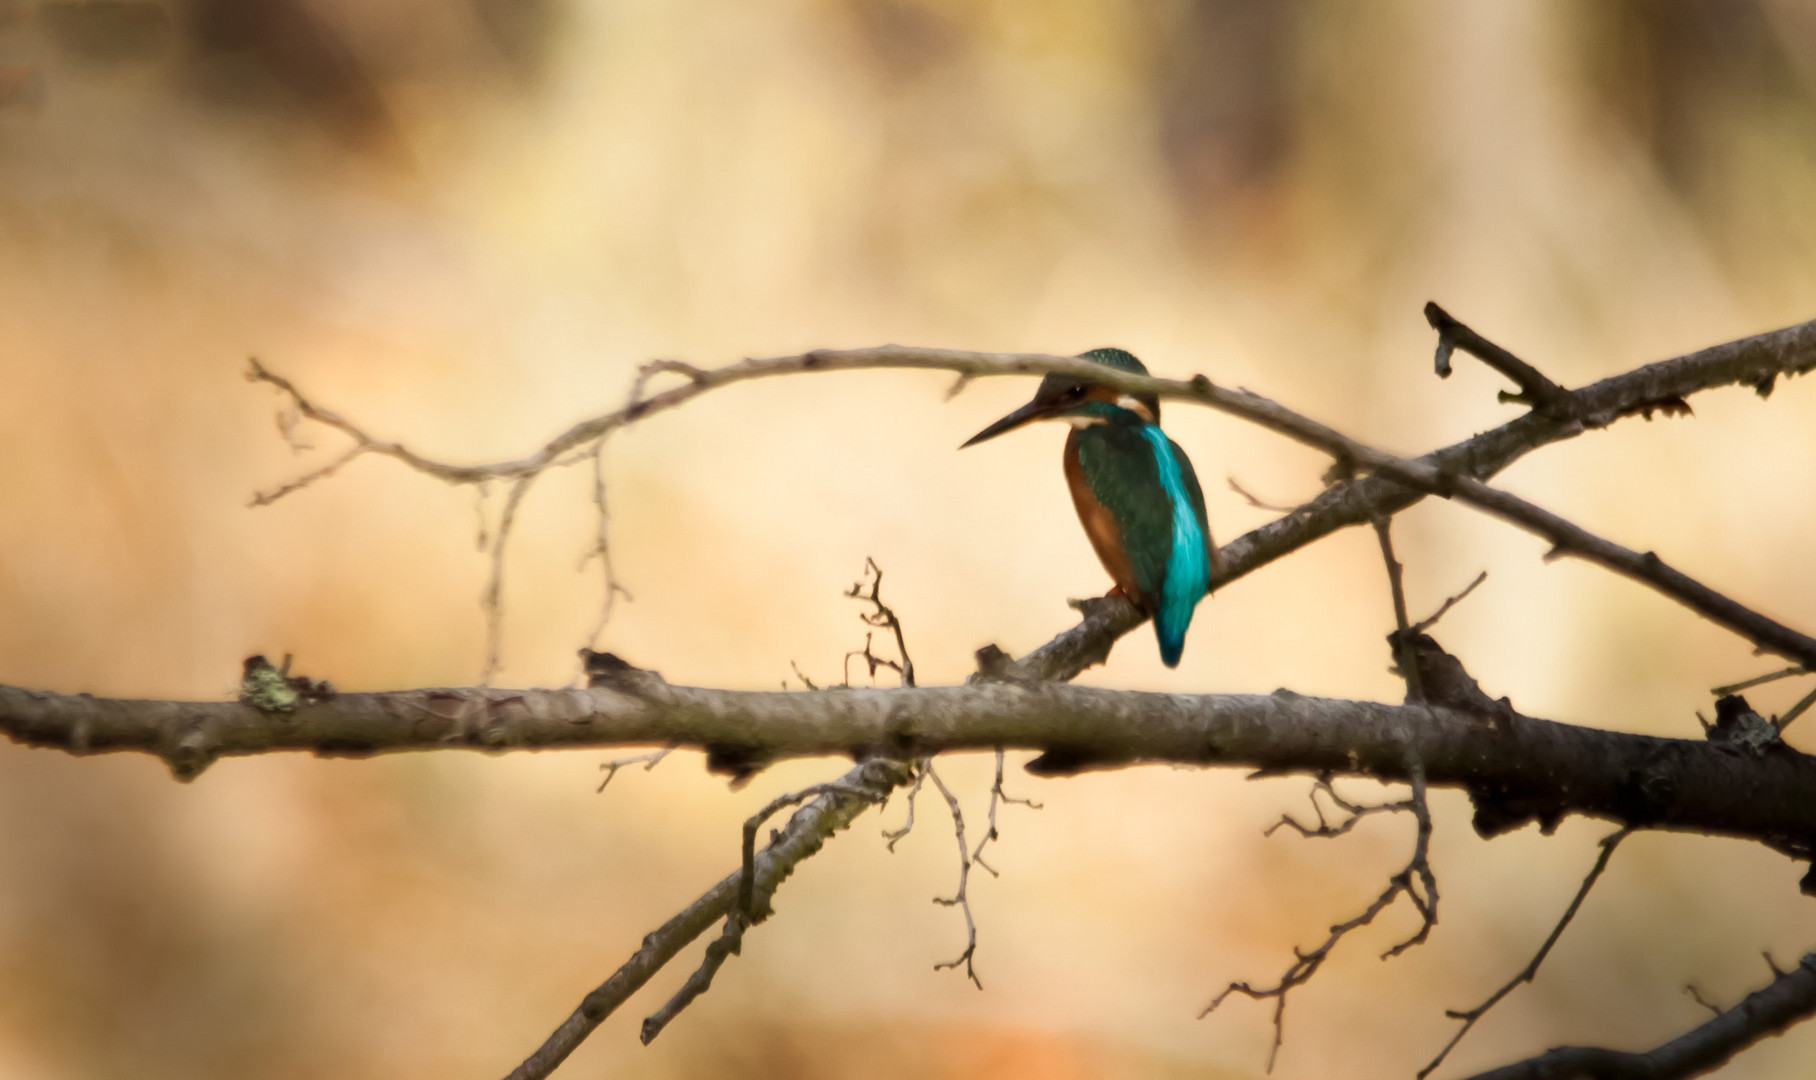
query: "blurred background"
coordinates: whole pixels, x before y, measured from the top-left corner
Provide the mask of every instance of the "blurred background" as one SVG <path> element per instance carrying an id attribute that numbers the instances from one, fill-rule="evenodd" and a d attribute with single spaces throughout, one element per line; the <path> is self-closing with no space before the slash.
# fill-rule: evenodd
<path id="1" fill-rule="evenodd" d="M 481 532 L 499 504 L 367 458 L 333 480 L 256 511 L 247 499 L 339 452 L 331 432 L 294 452 L 272 424 L 277 398 L 240 377 L 251 354 L 378 434 L 452 461 L 510 458 L 622 398 L 637 364 L 658 355 L 700 363 L 879 342 L 1066 353 L 1120 344 L 1161 373 L 1249 386 L 1384 448 L 1414 455 L 1516 416 L 1473 360 L 1439 382 L 1420 305 L 1431 298 L 1568 385 L 1816 315 L 1816 9 L 1797 0 L 1260 2 L 1221 0 L 680 0 L 0 0 L 0 681 L 67 692 L 208 699 L 232 695 L 242 656 L 293 653 L 299 670 L 355 690 L 471 683 L 483 655 Z M 779 766 L 736 793 L 685 754 L 594 793 L 603 753 L 224 761 L 187 786 L 144 757 L 88 758 L 0 747 L 0 1075 L 24 1077 L 488 1077 L 506 1073 L 658 924 L 735 865 L 740 821 L 773 793 L 838 774 L 837 760 Z M 1260 831 L 1305 803 L 1306 781 L 1155 768 L 1010 785 L 1045 808 L 1004 810 L 992 877 L 973 878 L 983 992 L 932 965 L 960 952 L 952 835 L 934 800 L 892 856 L 873 813 L 801 870 L 711 992 L 646 1050 L 634 1031 L 698 959 L 692 950 L 589 1040 L 560 1076 L 1254 1077 L 1267 1059 L 1269 1009 L 1241 1000 L 1195 1018 L 1228 980 L 1270 981 L 1404 864 L 1410 823 L 1376 820 L 1336 843 Z M 630 591 L 599 643 L 678 682 L 758 688 L 833 682 L 864 631 L 843 591 L 875 556 L 925 683 L 960 680 L 985 642 L 1023 653 L 1074 622 L 1063 601 L 1107 588 L 1065 495 L 1052 425 L 958 454 L 957 443 L 1031 393 L 1029 382 L 981 383 L 947 404 L 941 375 L 870 374 L 767 381 L 724 391 L 628 431 L 609 448 L 615 562 Z M 1706 1017 L 1683 987 L 1730 1005 L 1816 941 L 1799 867 L 1756 846 L 1646 834 L 1628 841 L 1539 977 L 1480 1024 L 1439 1075 L 1459 1075 L 1570 1041 L 1648 1048 Z M 1740 642 L 1639 587 L 1576 563 L 1541 564 L 1542 544 L 1455 505 L 1429 504 L 1398 520 L 1412 606 L 1427 612 L 1485 568 L 1491 577 L 1438 631 L 1488 688 L 1535 716 L 1693 738 L 1712 686 L 1772 669 Z M 1505 486 L 1805 628 L 1816 624 L 1807 538 L 1816 519 L 1816 392 L 1792 380 L 1766 402 L 1742 388 L 1697 396 L 1695 419 L 1631 421 L 1538 453 L 1504 475 Z M 1346 945 L 1290 1006 L 1277 1076 L 1407 1077 L 1541 942 L 1593 859 L 1601 822 L 1479 841 L 1460 795 L 1436 796 L 1442 922 L 1429 944 L 1385 965 L 1375 957 L 1414 924 L 1404 907 Z M 1254 574 L 1202 606 L 1177 672 L 1139 630 L 1085 680 L 1118 687 L 1399 697 L 1383 641 L 1392 614 L 1372 535 L 1352 530 Z M 584 468 L 533 490 L 509 558 L 504 684 L 567 685 L 600 603 Z M 1222 539 L 1269 520 L 1225 484 L 1289 505 L 1316 494 L 1319 457 L 1223 417 L 1176 406 L 1167 427 L 1195 459 Z M 1724 1076 L 1807 1076 L 1816 1025 L 1749 1050 Z M 990 763 L 981 756 L 947 763 L 978 835 Z M 1752 700 L 1779 712 L 1808 687 L 1780 683 Z"/>

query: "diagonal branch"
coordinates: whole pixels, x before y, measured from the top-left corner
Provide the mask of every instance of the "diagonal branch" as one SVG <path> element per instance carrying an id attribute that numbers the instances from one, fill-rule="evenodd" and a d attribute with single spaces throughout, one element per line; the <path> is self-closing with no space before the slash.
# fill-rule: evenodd
<path id="1" fill-rule="evenodd" d="M 1533 982 L 1539 968 L 1574 917 L 1590 891 L 1606 868 L 1615 849 L 1633 831 L 1632 827 L 1624 827 L 1598 841 L 1601 852 L 1576 894 L 1548 936 L 1524 969 L 1497 990 L 1481 1004 L 1469 1010 L 1448 1010 L 1447 1015 L 1464 1023 L 1431 1062 L 1417 1073 L 1417 1080 L 1423 1080 L 1442 1063 L 1451 1051 L 1484 1015 L 1521 984 Z"/>
<path id="2" fill-rule="evenodd" d="M 757 378 L 825 371 L 899 368 L 957 371 L 963 381 L 974 377 L 1061 373 L 1094 380 L 1130 392 L 1150 392 L 1219 409 L 1334 454 L 1341 474 L 1359 465 L 1381 474 L 1341 484 L 1287 515 L 1225 547 L 1219 586 L 1339 529 L 1403 509 L 1433 491 L 1451 495 L 1454 481 L 1487 478 L 1530 451 L 1626 416 L 1678 410 L 1685 395 L 1717 386 L 1743 384 L 1767 393 L 1780 375 L 1801 374 L 1816 366 L 1816 321 L 1812 321 L 1645 366 L 1570 393 L 1570 419 L 1560 420 L 1537 411 L 1465 441 L 1406 462 L 1355 443 L 1329 428 L 1249 392 L 1218 387 L 1201 375 L 1185 381 L 1149 378 L 1106 368 L 1077 358 L 1028 353 L 991 353 L 892 346 L 853 350 L 822 350 L 771 359 L 749 359 L 711 371 L 672 361 L 658 361 L 643 367 L 624 407 L 577 423 L 525 458 L 478 465 L 457 465 L 426 458 L 399 443 L 380 439 L 304 396 L 290 381 L 252 362 L 249 378 L 270 384 L 289 397 L 298 414 L 338 430 L 355 440 L 355 450 L 334 466 L 365 452 L 390 457 L 415 470 L 452 484 L 482 484 L 491 480 L 520 480 L 591 456 L 572 453 L 623 426 L 676 407 L 709 390 Z M 1116 637 L 1140 623 L 1131 605 L 1118 612 L 1105 612 L 1096 629 L 1052 645 L 1048 656 L 1062 665 L 1099 663 Z M 663 373 L 681 375 L 687 382 L 645 398 L 648 380 Z M 489 582 L 488 602 L 498 594 Z"/>
<path id="3" fill-rule="evenodd" d="M 638 951 L 604 983 L 587 995 L 575 1012 L 554 1031 L 540 1048 L 509 1074 L 507 1080 L 540 1080 L 548 1075 L 602 1022 L 674 956 L 720 918 L 734 910 L 744 876 L 742 868 L 726 877 L 661 927 L 647 935 Z M 799 863 L 819 850 L 823 843 L 893 788 L 907 781 L 906 768 L 899 763 L 874 761 L 860 764 L 797 812 L 769 845 L 755 858 L 756 895 L 766 900 Z M 849 794 L 846 788 L 867 791 L 865 796 Z"/>
<path id="4" fill-rule="evenodd" d="M 1472 1080 L 1560 1080 L 1577 1077 L 1592 1077 L 1596 1080 L 1674 1080 L 1706 1074 L 1725 1064 L 1736 1054 L 1764 1038 L 1778 1033 L 1816 1013 L 1816 953 L 1809 953 L 1792 971 L 1779 973 L 1772 983 L 1747 997 L 1741 1003 L 1670 1042 L 1644 1053 L 1584 1047 L 1558 1047 L 1531 1059 L 1477 1074 Z"/>

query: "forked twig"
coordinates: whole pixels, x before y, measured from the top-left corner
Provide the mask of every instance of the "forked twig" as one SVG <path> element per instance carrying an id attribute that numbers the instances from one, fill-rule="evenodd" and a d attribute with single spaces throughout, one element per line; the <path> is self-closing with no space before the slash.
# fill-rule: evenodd
<path id="1" fill-rule="evenodd" d="M 1310 981 L 1341 940 L 1352 932 L 1366 926 L 1404 894 L 1422 918 L 1417 932 L 1389 948 L 1381 957 L 1389 959 L 1424 941 L 1437 920 L 1436 882 L 1428 861 L 1431 821 L 1426 808 L 1426 795 L 1423 769 L 1415 764 L 1412 773 L 1412 796 L 1406 802 L 1406 811 L 1415 814 L 1417 829 L 1413 854 L 1404 868 L 1389 879 L 1388 886 L 1361 913 L 1347 921 L 1331 926 L 1325 942 L 1308 953 L 1294 948 L 1295 960 L 1274 986 L 1258 988 L 1247 982 L 1233 982 L 1200 1011 L 1200 1019 L 1216 1010 L 1231 994 L 1240 994 L 1258 1001 L 1272 998 L 1274 1035 L 1267 1060 L 1267 1072 L 1272 1070 L 1284 1039 L 1284 1012 L 1290 991 Z"/>
<path id="2" fill-rule="evenodd" d="M 1308 826 L 1288 814 L 1283 814 L 1280 820 L 1264 830 L 1264 837 L 1270 837 L 1281 828 L 1292 828 L 1305 838 L 1336 838 L 1347 834 L 1366 817 L 1383 813 L 1413 812 L 1411 799 L 1375 804 L 1358 804 L 1350 802 L 1337 793 L 1333 786 L 1331 773 L 1325 772 L 1316 777 L 1309 800 L 1318 819 L 1317 827 Z M 1326 818 L 1317 796 L 1320 791 L 1346 816 L 1337 825 L 1332 825 Z"/>
<path id="3" fill-rule="evenodd" d="M 871 651 L 871 637 L 867 634 L 864 649 L 846 654 L 846 664 L 852 656 L 860 656 L 866 660 L 872 679 L 879 667 L 886 667 L 900 674 L 902 686 L 915 686 L 914 666 L 907 649 L 903 627 L 892 608 L 880 600 L 880 592 L 883 572 L 873 557 L 866 557 L 863 577 L 843 594 L 848 598 L 856 599 L 872 604 L 872 612 L 860 613 L 860 618 L 869 626 L 891 630 L 898 649 L 899 662 L 876 657 Z M 868 592 L 864 588 L 866 580 L 869 584 Z M 845 680 L 849 683 L 848 672 Z"/>
<path id="4" fill-rule="evenodd" d="M 1000 877 L 998 871 L 983 859 L 984 847 L 999 838 L 997 824 L 998 805 L 1022 805 L 1039 811 L 1043 805 L 1030 798 L 1009 796 L 1004 789 L 1005 750 L 1000 746 L 995 749 L 995 774 L 989 798 L 986 831 L 971 854 L 971 860 L 995 877 Z"/>
<path id="5" fill-rule="evenodd" d="M 652 752 L 620 758 L 601 763 L 600 767 L 604 774 L 595 793 L 602 793 L 620 769 L 632 765 L 642 765 L 645 772 L 651 771 L 675 749 L 672 745 Z"/>

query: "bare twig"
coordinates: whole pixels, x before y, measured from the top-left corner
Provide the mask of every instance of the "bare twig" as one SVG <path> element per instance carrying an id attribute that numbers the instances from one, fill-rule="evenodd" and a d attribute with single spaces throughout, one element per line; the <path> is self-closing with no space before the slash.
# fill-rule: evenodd
<path id="1" fill-rule="evenodd" d="M 647 1046 L 685 1008 L 710 988 L 713 979 L 727 957 L 740 952 L 743 933 L 750 924 L 742 911 L 735 908 L 726 915 L 722 935 L 707 946 L 701 964 L 666 1003 L 642 1022 L 639 1033 L 640 1041 Z"/>
<path id="2" fill-rule="evenodd" d="M 1413 812 L 1413 805 L 1410 799 L 1377 804 L 1355 804 L 1345 799 L 1335 791 L 1330 773 L 1323 773 L 1316 778 L 1309 799 L 1319 822 L 1316 828 L 1308 826 L 1287 814 L 1264 831 L 1263 835 L 1271 837 L 1280 828 L 1292 828 L 1305 838 L 1333 838 L 1345 835 L 1365 818 L 1376 814 L 1387 813 Z M 1327 820 L 1317 796 L 1321 790 L 1344 816 L 1335 826 Z"/>
<path id="3" fill-rule="evenodd" d="M 1772 983 L 1680 1037 L 1643 1054 L 1586 1047 L 1559 1047 L 1527 1060 L 1479 1074 L 1472 1080 L 1552 1080 L 1562 1077 L 1593 1077 L 1597 1080 L 1676 1080 L 1705 1074 L 1726 1064 L 1734 1055 L 1766 1037 L 1776 1034 L 1816 1013 L 1816 953 L 1810 953 L 1791 971 L 1778 973 Z"/>
<path id="4" fill-rule="evenodd" d="M 1776 721 L 1776 728 L 1780 735 L 1795 720 L 1816 704 L 1816 690 L 1813 690 L 1801 699 Z"/>
<path id="5" fill-rule="evenodd" d="M 1729 685 L 1717 687 L 1711 690 L 1711 695 L 1717 697 L 1727 696 L 1744 690 L 1790 677 L 1811 673 L 1811 670 L 1801 665 L 1793 665 L 1779 671 L 1759 676 Z"/>
<path id="6" fill-rule="evenodd" d="M 1413 635 L 1425 633 L 1438 623 L 1447 613 L 1487 580 L 1488 572 L 1484 569 L 1460 592 L 1447 598 L 1433 614 L 1411 626 L 1410 631 Z"/>
<path id="7" fill-rule="evenodd" d="M 334 475 L 347 464 L 368 451 L 369 447 L 363 444 L 356 444 L 325 465 L 295 478 L 269 491 L 255 493 L 248 503 L 249 507 L 259 507 L 271 504 L 289 494 Z"/>
<path id="8" fill-rule="evenodd" d="M 502 599 L 506 548 L 522 501 L 537 476 L 532 474 L 514 479 L 507 493 L 489 554 L 489 568 L 487 581 L 482 592 L 481 605 L 486 624 L 485 650 L 478 685 L 487 686 L 501 666 L 504 610 Z"/>
<path id="9" fill-rule="evenodd" d="M 1461 349 L 1472 354 L 1513 381 L 1521 390 L 1516 396 L 1501 392 L 1501 401 L 1528 404 L 1561 420 L 1573 419 L 1575 415 L 1575 400 L 1568 391 L 1507 350 L 1487 340 L 1450 315 L 1434 302 L 1428 302 L 1423 310 L 1427 320 L 1439 336 L 1435 367 L 1438 375 L 1443 379 L 1451 373 L 1450 356 L 1453 349 Z"/>
<path id="10" fill-rule="evenodd" d="M 843 595 L 872 604 L 874 611 L 861 614 L 860 618 L 869 626 L 891 630 L 895 639 L 900 662 L 896 663 L 873 656 L 870 650 L 870 638 L 867 634 L 865 648 L 859 653 L 847 654 L 847 663 L 851 655 L 862 655 L 869 665 L 869 673 L 873 679 L 878 667 L 887 667 L 898 672 L 903 686 L 910 687 L 915 686 L 914 667 L 906 646 L 904 630 L 894 611 L 880 600 L 880 588 L 884 573 L 873 558 L 867 556 L 862 578 Z M 870 583 L 868 591 L 863 590 L 866 580 Z"/>
<path id="11" fill-rule="evenodd" d="M 594 558 L 600 560 L 603 592 L 600 612 L 587 638 L 588 646 L 594 645 L 613 615 L 617 597 L 622 596 L 627 600 L 635 599 L 616 577 L 609 539 L 610 515 L 603 460 L 605 441 L 603 436 L 594 442 L 587 455 L 592 463 L 592 497 L 596 511 L 594 543 L 581 558 L 581 569 Z"/>
<path id="12" fill-rule="evenodd" d="M 1005 750 L 999 746 L 995 750 L 995 774 L 989 798 L 986 831 L 971 854 L 971 860 L 995 877 L 1001 875 L 983 859 L 984 847 L 999 838 L 997 826 L 997 813 L 1000 804 L 1019 804 L 1037 810 L 1042 808 L 1040 803 L 1030 798 L 1009 796 L 1004 789 Z"/>
<path id="13" fill-rule="evenodd" d="M 1412 637 L 1409 632 L 1408 609 L 1403 588 L 1403 567 L 1395 555 L 1391 535 L 1391 516 L 1377 516 L 1373 522 L 1388 577 L 1397 631 L 1389 638 L 1395 651 L 1399 672 L 1407 686 L 1407 704 L 1422 703 L 1426 699 L 1420 683 Z"/>
<path id="14" fill-rule="evenodd" d="M 1695 1003 L 1711 1012 L 1715 1016 L 1720 1016 L 1723 1010 L 1717 1005 L 1706 999 L 1696 985 L 1692 983 L 1685 986 L 1684 991 Z"/>
<path id="15" fill-rule="evenodd" d="M 1251 506 L 1255 508 L 1283 514 L 1290 514 L 1300 507 L 1286 506 L 1266 502 L 1246 490 L 1232 475 L 1226 479 L 1231 490 L 1240 496 Z"/>
<path id="16" fill-rule="evenodd" d="M 957 799 L 940 777 L 929 760 L 923 766 L 923 771 L 932 781 L 947 803 L 954 824 L 960 864 L 958 885 L 955 893 L 951 898 L 934 897 L 934 903 L 946 906 L 958 906 L 962 911 L 966 923 L 967 943 L 962 953 L 952 961 L 936 963 L 933 970 L 956 969 L 962 965 L 966 975 L 981 992 L 983 988 L 973 966 L 977 942 L 977 931 L 968 896 L 969 873 L 971 864 L 970 851 L 966 838 L 963 816 Z"/>
<path id="17" fill-rule="evenodd" d="M 1521 984 L 1532 982 L 1544 960 L 1574 917 L 1591 889 L 1605 870 L 1615 849 L 1634 830 L 1630 825 L 1606 836 L 1598 842 L 1601 852 L 1570 903 L 1546 939 L 1525 967 L 1481 1004 L 1469 1010 L 1447 1010 L 1446 1015 L 1464 1022 L 1446 1045 L 1416 1076 L 1422 1080 L 1438 1067 L 1461 1040 L 1484 1015 Z"/>
<path id="18" fill-rule="evenodd" d="M 886 842 L 886 849 L 893 854 L 896 843 L 910 833 L 914 827 L 916 799 L 921 790 L 927 775 L 928 759 L 920 759 L 911 764 L 913 780 L 906 795 L 906 814 L 904 823 L 900 829 L 892 830 L 886 828 L 881 832 Z"/>
<path id="19" fill-rule="evenodd" d="M 600 767 L 604 774 L 595 793 L 602 793 L 620 769 L 628 766 L 641 764 L 646 772 L 652 770 L 675 749 L 672 745 L 652 752 L 616 759 L 602 763 Z"/>
<path id="20" fill-rule="evenodd" d="M 790 662 L 791 668 L 806 690 L 813 691 L 819 688 L 810 677 L 809 678 L 792 659 Z"/>

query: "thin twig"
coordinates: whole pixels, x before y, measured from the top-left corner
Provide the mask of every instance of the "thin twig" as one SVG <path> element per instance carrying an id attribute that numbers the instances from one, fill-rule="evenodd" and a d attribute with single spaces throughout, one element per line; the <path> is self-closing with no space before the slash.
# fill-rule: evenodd
<path id="1" fill-rule="evenodd" d="M 518 478 L 511 485 L 506 496 L 490 551 L 488 577 L 482 593 L 481 604 L 486 626 L 485 649 L 478 685 L 487 686 L 502 664 L 502 649 L 504 608 L 502 597 L 507 543 L 515 524 L 517 512 L 536 475 L 532 474 Z"/>
<path id="2" fill-rule="evenodd" d="M 635 599 L 616 577 L 609 539 L 610 515 L 603 459 L 606 439 L 602 436 L 593 443 L 588 455 L 592 464 L 592 498 L 595 508 L 595 529 L 594 542 L 581 559 L 581 569 L 594 558 L 600 560 L 603 592 L 600 612 L 587 637 L 588 647 L 594 646 L 614 613 L 616 599 L 621 595 L 627 600 Z"/>
<path id="3" fill-rule="evenodd" d="M 1706 999 L 1695 984 L 1691 983 L 1684 986 L 1684 991 L 1695 1003 L 1711 1012 L 1714 1016 L 1720 1016 L 1723 1011 L 1719 1006 Z"/>
<path id="4" fill-rule="evenodd" d="M 1460 592 L 1447 598 L 1433 614 L 1411 626 L 1410 630 L 1413 635 L 1424 633 L 1434 626 L 1454 607 L 1467 597 L 1478 587 L 1485 582 L 1488 576 L 1488 570 L 1483 570 Z"/>
<path id="5" fill-rule="evenodd" d="M 869 626 L 891 630 L 895 639 L 900 659 L 898 663 L 875 657 L 871 654 L 869 634 L 861 654 L 867 661 L 872 679 L 879 667 L 888 667 L 898 672 L 903 686 L 911 687 L 915 686 L 914 667 L 906 646 L 904 629 L 892 608 L 881 601 L 880 594 L 883 571 L 873 558 L 867 556 L 862 578 L 845 593 L 846 597 L 870 603 L 875 610 L 859 616 Z M 868 593 L 863 589 L 866 579 L 869 583 Z M 861 655 L 854 653 L 847 655 L 847 664 L 851 655 Z"/>
<path id="6" fill-rule="evenodd" d="M 268 505 L 296 491 L 334 475 L 346 465 L 369 450 L 369 445 L 357 443 L 325 465 L 295 478 L 273 489 L 253 494 L 247 505 L 254 508 Z"/>
<path id="7" fill-rule="evenodd" d="M 951 898 L 934 897 L 934 902 L 943 906 L 958 906 L 962 911 L 966 923 L 967 943 L 963 952 L 954 960 L 935 964 L 933 970 L 956 969 L 962 965 L 966 975 L 981 992 L 983 988 L 974 967 L 977 938 L 976 927 L 968 896 L 969 873 L 971 862 L 962 813 L 957 799 L 940 777 L 929 760 L 922 768 L 946 801 L 954 824 L 960 865 L 958 887 Z"/>
<path id="8" fill-rule="evenodd" d="M 916 799 L 921 790 L 927 775 L 928 759 L 919 759 L 911 764 L 913 772 L 913 780 L 906 795 L 906 816 L 903 826 L 897 830 L 883 829 L 882 835 L 886 841 L 886 849 L 893 854 L 896 843 L 909 834 L 914 828 Z"/>
<path id="9" fill-rule="evenodd" d="M 1714 688 L 1710 691 L 1712 696 L 1720 697 L 1738 693 L 1744 690 L 1790 677 L 1811 673 L 1811 670 L 1801 665 L 1793 665 L 1779 671 L 1759 676 L 1736 683 Z"/>
<path id="10" fill-rule="evenodd" d="M 1438 1067 L 1458 1043 L 1485 1014 L 1521 984 L 1532 982 L 1544 960 L 1574 917 L 1591 889 L 1605 870 L 1614 851 L 1622 841 L 1634 831 L 1631 825 L 1604 837 L 1598 843 L 1602 850 L 1570 903 L 1546 939 L 1525 967 L 1481 1004 L 1469 1010 L 1447 1010 L 1445 1015 L 1464 1022 L 1434 1059 L 1417 1073 L 1418 1080 L 1422 1080 Z"/>
<path id="11" fill-rule="evenodd" d="M 1270 837 L 1281 828 L 1292 828 L 1305 838 L 1335 838 L 1345 835 L 1365 818 L 1376 814 L 1389 813 L 1413 812 L 1413 805 L 1410 799 L 1377 804 L 1357 804 L 1343 798 L 1334 788 L 1331 774 L 1327 772 L 1316 777 L 1309 799 L 1319 822 L 1315 828 L 1304 824 L 1288 814 L 1283 814 L 1280 820 L 1264 830 L 1264 837 Z M 1317 796 L 1321 790 L 1345 816 L 1338 824 L 1332 825 L 1326 818 Z"/>
<path id="12" fill-rule="evenodd" d="M 803 672 L 795 661 L 791 659 L 790 664 L 791 668 L 796 676 L 801 682 L 806 690 L 813 691 L 819 689 L 812 679 Z"/>
<path id="13" fill-rule="evenodd" d="M 1816 704 L 1816 689 L 1814 689 L 1796 703 L 1782 716 L 1776 722 L 1776 727 L 1781 737 L 1783 732 L 1791 723 Z"/>
<path id="14" fill-rule="evenodd" d="M 1004 789 L 1005 750 L 998 746 L 995 750 L 995 774 L 989 797 L 986 831 L 971 854 L 971 860 L 995 877 L 1000 877 L 998 871 L 983 859 L 984 848 L 999 837 L 997 825 L 997 814 L 999 805 L 1018 804 L 1037 810 L 1042 808 L 1041 804 L 1030 798 L 1009 796 Z"/>
<path id="15" fill-rule="evenodd" d="M 1225 478 L 1231 490 L 1240 496 L 1251 506 L 1255 508 L 1283 514 L 1289 514 L 1301 508 L 1293 506 L 1284 506 L 1263 501 L 1244 488 L 1232 475 Z"/>
<path id="16" fill-rule="evenodd" d="M 1396 654 L 1396 662 L 1407 687 L 1407 704 L 1416 704 L 1426 701 L 1420 682 L 1403 583 L 1403 567 L 1395 555 L 1391 535 L 1391 516 L 1374 517 L 1373 523 L 1388 577 L 1397 631 L 1390 638 Z"/>
<path id="17" fill-rule="evenodd" d="M 602 763 L 600 767 L 604 774 L 595 793 L 602 793 L 620 769 L 632 765 L 641 764 L 646 772 L 651 771 L 676 748 L 669 746 L 652 752 L 616 759 Z"/>

